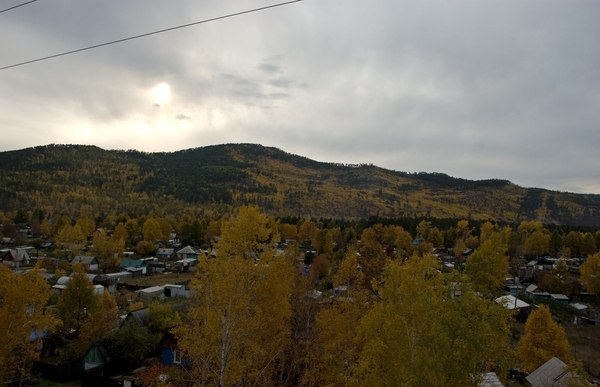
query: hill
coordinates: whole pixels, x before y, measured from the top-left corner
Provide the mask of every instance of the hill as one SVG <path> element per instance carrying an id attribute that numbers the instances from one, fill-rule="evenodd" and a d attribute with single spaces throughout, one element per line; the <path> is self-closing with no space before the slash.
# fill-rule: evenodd
<path id="1" fill-rule="evenodd" d="M 54 210 L 76 213 L 82 205 L 88 205 L 101 214 L 126 212 L 135 215 L 153 212 L 157 214 L 225 208 L 246 204 L 256 205 L 276 216 L 325 217 L 332 218 L 403 217 L 465 218 L 518 222 L 525 219 L 535 219 L 547 223 L 583 226 L 600 226 L 600 195 L 564 193 L 535 188 L 523 188 L 504 180 L 486 180 L 474 181 L 451 177 L 440 173 L 422 173 L 412 174 L 388 170 L 371 165 L 344 165 L 318 162 L 274 148 L 251 144 L 226 144 L 166 153 L 104 150 L 94 146 L 66 145 L 51 145 L 0 153 L 0 210 L 6 211 L 20 208 Z"/>

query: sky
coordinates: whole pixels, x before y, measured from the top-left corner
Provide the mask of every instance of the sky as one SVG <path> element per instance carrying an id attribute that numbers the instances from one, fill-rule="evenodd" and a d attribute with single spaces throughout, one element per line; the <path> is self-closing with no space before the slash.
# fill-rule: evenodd
<path id="1" fill-rule="evenodd" d="M 389 169 L 408 172 L 439 172 L 467 179 L 503 178 L 525 187 L 600 194 L 600 2 L 595 0 L 465 0 L 447 1 L 413 0 L 305 0 L 294 3 L 0 71 L 0 152 L 48 144 L 91 144 L 106 149 L 134 149 L 149 152 L 173 151 L 226 143 L 258 143 L 320 161 L 342 163 L 370 163 Z M 0 67 L 131 36 L 271 5 L 278 1 L 250 0 L 225 1 L 221 0 L 41 0 L 0 14 Z M 3 0 L 0 10 L 26 1 Z"/>

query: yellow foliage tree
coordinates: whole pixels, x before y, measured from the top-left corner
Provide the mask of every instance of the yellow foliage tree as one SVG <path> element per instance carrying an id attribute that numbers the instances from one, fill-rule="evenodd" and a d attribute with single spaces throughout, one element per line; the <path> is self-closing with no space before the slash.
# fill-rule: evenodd
<path id="1" fill-rule="evenodd" d="M 271 227 L 272 223 L 268 216 L 262 213 L 255 207 L 249 207 L 245 206 L 240 208 L 236 217 L 222 222 L 221 229 L 221 238 L 217 245 L 218 255 L 224 257 L 239 257 L 257 259 L 263 256 L 267 257 L 272 256 L 274 252 L 274 248 L 273 244 L 279 240 L 279 236 L 276 228 Z"/>
<path id="2" fill-rule="evenodd" d="M 20 275 L 14 273 L 0 263 L 0 381 L 2 385 L 9 380 L 26 374 L 33 360 L 39 356 L 36 349 L 40 337 L 44 334 L 52 332 L 57 326 L 57 322 L 50 313 L 46 313 L 45 309 L 51 290 L 45 281 L 36 270 Z"/>
<path id="3" fill-rule="evenodd" d="M 368 293 L 364 286 L 364 275 L 360 270 L 356 252 L 349 251 L 342 262 L 340 267 L 333 279 L 334 285 L 339 288 L 344 287 L 345 291 L 333 299 L 331 306 L 322 308 L 316 316 L 316 336 L 314 345 L 308 358 L 309 363 L 302 380 L 304 384 L 312 386 L 333 386 L 348 385 L 351 379 L 352 366 L 357 360 L 360 349 L 356 342 L 357 327 L 361 318 L 368 308 Z"/>
<path id="4" fill-rule="evenodd" d="M 502 287 L 508 274 L 509 264 L 508 256 L 506 254 L 507 246 L 503 241 L 502 234 L 497 232 L 490 235 L 482 245 L 469 256 L 465 268 L 465 273 L 469 276 L 475 290 L 480 292 L 488 297 L 494 296 Z"/>
<path id="5" fill-rule="evenodd" d="M 525 331 L 518 344 L 517 351 L 517 357 L 521 363 L 522 368 L 531 372 L 553 357 L 557 357 L 566 363 L 570 362 L 572 359 L 571 349 L 564 329 L 553 320 L 549 308 L 545 305 L 541 305 L 538 309 L 532 312 L 528 318 L 525 327 Z"/>
<path id="6" fill-rule="evenodd" d="M 269 384 L 290 340 L 291 297 L 293 282 L 293 268 L 287 259 L 274 257 L 272 243 L 277 237 L 270 219 L 253 207 L 241 207 L 237 217 L 223 222 L 221 238 L 218 244 L 218 258 L 204 261 L 198 271 L 197 277 L 192 283 L 193 296 L 188 321 L 175 329 L 181 347 L 190 358 L 192 374 L 199 384 L 230 385 L 260 385 Z"/>
<path id="7" fill-rule="evenodd" d="M 600 293 L 600 253 L 596 253 L 596 254 L 589 256 L 585 262 L 581 265 L 580 270 L 580 281 L 589 293 Z"/>
<path id="8" fill-rule="evenodd" d="M 108 292 L 104 292 L 103 294 L 94 296 L 96 299 L 94 310 L 83 322 L 80 329 L 79 335 L 68 347 L 69 355 L 75 358 L 83 356 L 93 343 L 103 338 L 112 330 L 118 327 L 119 320 L 118 315 L 118 308 L 115 298 Z"/>
<path id="9" fill-rule="evenodd" d="M 481 373 L 490 370 L 506 370 L 509 357 L 508 332 L 508 321 L 510 317 L 505 309 L 492 302 L 479 297 L 460 281 L 452 282 L 437 270 L 437 260 L 428 254 L 422 257 L 413 257 L 405 262 L 393 261 L 388 264 L 384 273 L 384 285 L 378 290 L 381 300 L 366 313 L 359 326 L 359 341 L 363 347 L 353 374 L 352 385 L 443 386 L 477 385 Z M 458 286 L 461 291 L 460 297 L 455 297 Z"/>
<path id="10" fill-rule="evenodd" d="M 253 260 L 245 259 L 239 256 L 235 256 L 228 259 L 219 258 L 203 262 L 202 268 L 198 270 L 198 276 L 192 283 L 193 299 L 186 322 L 174 330 L 180 346 L 189 357 L 192 375 L 198 384 L 210 384 L 222 386 L 241 385 L 262 385 L 269 384 L 278 362 L 282 357 L 290 338 L 290 325 L 291 309 L 289 301 L 292 289 L 292 268 L 285 260 L 279 259 L 255 264 Z"/>

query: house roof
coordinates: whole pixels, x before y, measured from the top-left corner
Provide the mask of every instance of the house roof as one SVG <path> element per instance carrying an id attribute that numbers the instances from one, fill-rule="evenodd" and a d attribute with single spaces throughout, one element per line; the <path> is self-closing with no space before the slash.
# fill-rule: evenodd
<path id="1" fill-rule="evenodd" d="M 479 385 L 479 387 L 504 387 L 504 386 L 500 381 L 496 373 L 492 372 L 488 372 L 488 373 L 483 374 L 483 378 Z"/>
<path id="2" fill-rule="evenodd" d="M 3 260 L 9 261 L 20 262 L 29 260 L 29 256 L 26 250 L 20 249 L 9 249 L 7 250 L 3 250 L 5 254 L 0 254 Z"/>
<path id="3" fill-rule="evenodd" d="M 571 374 L 566 371 L 567 366 L 564 362 L 557 358 L 553 357 L 525 378 L 534 387 L 556 387 L 568 385 L 568 381 L 571 377 Z"/>
<path id="4" fill-rule="evenodd" d="M 178 251 L 177 250 L 177 254 L 197 254 L 197 252 L 189 245 L 185 247 Z"/>
<path id="5" fill-rule="evenodd" d="M 75 257 L 74 257 L 71 263 L 74 264 L 78 263 L 86 265 L 96 264 L 98 263 L 95 256 L 77 256 Z"/>
<path id="6" fill-rule="evenodd" d="M 577 310 L 584 310 L 588 308 L 588 306 L 584 304 L 580 303 L 571 303 L 570 305 Z"/>
<path id="7" fill-rule="evenodd" d="M 137 322 L 140 326 L 147 326 L 149 322 L 149 308 L 144 308 L 129 313 L 126 318 L 125 321 L 129 320 L 133 320 Z"/>
<path id="8" fill-rule="evenodd" d="M 541 291 L 541 290 L 538 286 L 534 284 L 530 284 L 526 289 L 526 292 L 531 293 L 538 291 L 538 290 Z"/>
<path id="9" fill-rule="evenodd" d="M 142 260 L 132 259 L 123 259 L 121 262 L 120 267 L 123 268 L 133 267 L 134 268 L 140 268 L 144 266 L 146 266 L 146 261 Z"/>
<path id="10" fill-rule="evenodd" d="M 508 309 L 510 310 L 523 308 L 531 306 L 529 304 L 519 299 L 512 295 L 504 295 L 506 296 L 502 296 L 495 299 L 495 302 L 504 306 Z"/>
<path id="11" fill-rule="evenodd" d="M 567 296 L 563 294 L 551 294 L 551 298 L 555 300 L 564 300 L 568 301 L 569 300 L 568 296 Z"/>
<path id="12" fill-rule="evenodd" d="M 158 255 L 171 255 L 174 253 L 174 249 L 172 248 L 159 248 L 156 253 Z"/>

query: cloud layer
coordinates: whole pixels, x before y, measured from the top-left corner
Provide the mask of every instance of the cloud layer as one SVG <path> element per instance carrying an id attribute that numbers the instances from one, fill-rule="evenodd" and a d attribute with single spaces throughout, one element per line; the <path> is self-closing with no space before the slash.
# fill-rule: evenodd
<path id="1" fill-rule="evenodd" d="M 600 142 L 600 51 L 598 47 L 600 3 L 592 0 L 574 3 L 557 0 L 523 2 L 516 0 L 438 2 L 416 1 L 305 0 L 295 4 L 196 26 L 0 72 L 0 151 L 52 143 L 88 143 L 111 149 L 138 149 L 148 151 L 170 151 L 227 142 L 250 142 L 273 146 L 323 161 L 376 164 L 393 170 L 441 172 L 468 179 L 505 178 L 522 185 L 600 194 L 600 170 L 595 159 Z M 266 1 L 142 1 L 112 2 L 55 0 L 35 3 L 0 15 L 1 66 L 102 42 L 272 4 Z M 161 84 L 169 85 L 170 96 L 158 103 L 151 91 Z"/>

